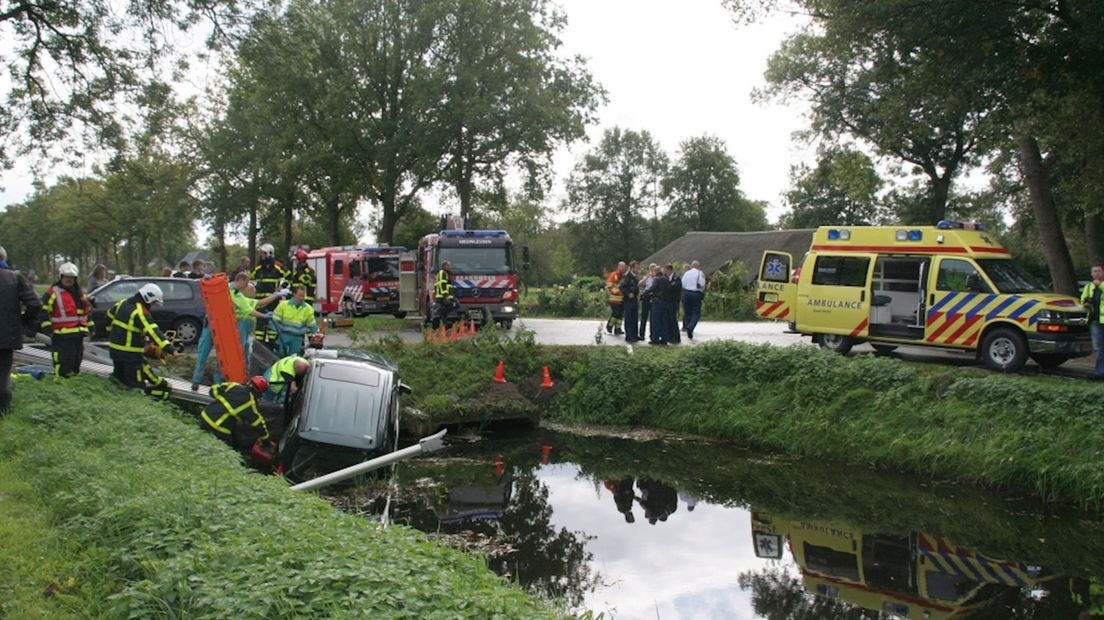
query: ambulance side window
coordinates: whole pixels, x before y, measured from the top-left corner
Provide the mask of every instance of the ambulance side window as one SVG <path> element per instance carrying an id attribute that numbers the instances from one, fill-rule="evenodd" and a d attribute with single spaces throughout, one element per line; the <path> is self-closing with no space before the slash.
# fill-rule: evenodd
<path id="1" fill-rule="evenodd" d="M 976 268 L 969 262 L 957 259 L 945 259 L 941 261 L 937 276 L 936 288 L 940 291 L 961 292 L 974 292 L 978 291 L 989 292 L 989 288 L 981 278 Z"/>
<path id="2" fill-rule="evenodd" d="M 815 264 L 812 284 L 817 285 L 858 287 L 866 286 L 870 261 L 869 257 L 818 256 Z"/>

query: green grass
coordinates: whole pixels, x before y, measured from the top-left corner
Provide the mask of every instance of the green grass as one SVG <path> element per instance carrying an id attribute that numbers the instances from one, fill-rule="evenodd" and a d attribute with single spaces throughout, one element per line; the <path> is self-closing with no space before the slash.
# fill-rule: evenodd
<path id="1" fill-rule="evenodd" d="M 240 465 L 237 455 L 198 428 L 187 413 L 110 386 L 95 377 L 81 377 L 56 386 L 53 382 L 19 383 L 12 413 L 0 421 L 0 515 L 16 517 L 4 520 L 0 560 L 1 615 L 8 617 L 139 617 L 250 618 L 333 617 L 416 618 L 555 618 L 559 614 L 491 573 L 482 558 L 441 547 L 414 531 L 399 527 L 381 529 L 354 516 L 342 514 L 314 495 L 291 492 L 283 480 L 249 472 Z M 50 583 L 58 583 L 55 596 L 40 597 Z"/>
<path id="2" fill-rule="evenodd" d="M 380 316 L 368 316 L 358 317 L 354 319 L 353 331 L 361 333 L 391 333 L 411 329 L 417 329 L 418 323 L 404 319 L 397 319 L 391 316 Z"/>

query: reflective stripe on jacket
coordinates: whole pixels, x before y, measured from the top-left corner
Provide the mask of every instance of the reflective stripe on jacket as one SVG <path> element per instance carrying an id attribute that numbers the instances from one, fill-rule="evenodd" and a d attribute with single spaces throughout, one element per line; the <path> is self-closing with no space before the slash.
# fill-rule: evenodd
<path id="1" fill-rule="evenodd" d="M 454 295 L 454 287 L 451 281 L 449 272 L 444 269 L 440 269 L 437 274 L 434 287 L 434 294 L 436 299 L 452 299 Z"/>
<path id="2" fill-rule="evenodd" d="M 298 356 L 293 355 L 282 358 L 272 365 L 266 375 L 271 390 L 275 393 L 281 393 L 287 384 L 296 378 L 295 365 L 296 361 L 307 361 L 303 358 Z"/>
<path id="3" fill-rule="evenodd" d="M 171 345 L 162 333 L 156 323 L 152 322 L 149 317 L 149 309 L 137 299 L 137 295 L 118 301 L 115 306 L 107 312 L 107 319 L 109 323 L 109 348 L 114 352 L 142 355 L 145 345 L 145 337 L 149 337 L 157 347 L 162 348 Z"/>
<path id="4" fill-rule="evenodd" d="M 313 307 L 306 303 L 298 304 L 293 300 L 287 300 L 281 302 L 274 311 L 273 318 L 279 325 L 279 331 L 290 334 L 302 335 L 306 333 L 314 333 L 317 329 Z"/>
<path id="5" fill-rule="evenodd" d="M 270 438 L 266 420 L 258 411 L 256 398 L 248 387 L 232 382 L 227 382 L 211 387 L 210 394 L 215 401 L 206 406 L 201 413 L 201 417 L 207 425 L 218 433 L 228 435 L 232 434 L 233 428 L 244 422 L 250 427 L 263 429 L 263 434 L 260 441 L 266 441 Z M 246 420 L 244 414 L 251 416 L 252 420 Z"/>
<path id="6" fill-rule="evenodd" d="M 622 297 L 622 293 L 619 287 L 621 273 L 615 270 L 607 278 L 607 289 L 609 296 L 609 303 L 614 304 L 621 304 L 623 300 Z"/>
<path id="7" fill-rule="evenodd" d="M 1091 304 L 1094 294 L 1096 288 L 1104 287 L 1104 283 L 1098 286 L 1092 282 L 1088 282 L 1083 289 L 1080 298 L 1082 304 Z M 1097 322 L 1104 323 L 1104 292 L 1103 290 L 1099 300 L 1099 306 L 1095 309 L 1090 309 L 1090 315 L 1095 314 Z"/>
<path id="8" fill-rule="evenodd" d="M 304 286 L 306 290 L 305 301 L 308 305 L 312 305 L 315 299 L 316 287 L 316 278 L 314 270 L 307 266 L 295 272 L 292 276 L 291 282 L 293 286 L 298 285 Z"/>
<path id="9" fill-rule="evenodd" d="M 44 331 L 50 328 L 55 336 L 71 334 L 83 335 L 88 333 L 88 318 L 87 311 L 89 304 L 87 299 L 82 292 L 78 299 L 74 293 L 55 284 L 44 294 L 43 309 L 44 317 L 41 323 L 41 327 Z"/>
<path id="10" fill-rule="evenodd" d="M 277 291 L 280 280 L 288 280 L 290 273 L 278 262 L 274 261 L 270 264 L 260 263 L 254 267 L 250 274 L 251 279 L 254 283 L 257 295 L 261 298 Z"/>

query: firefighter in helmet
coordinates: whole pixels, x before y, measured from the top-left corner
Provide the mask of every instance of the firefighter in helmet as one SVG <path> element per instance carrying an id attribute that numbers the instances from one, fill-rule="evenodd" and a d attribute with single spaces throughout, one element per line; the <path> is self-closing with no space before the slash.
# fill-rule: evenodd
<path id="1" fill-rule="evenodd" d="M 205 406 L 200 415 L 200 423 L 201 427 L 212 432 L 227 444 L 243 453 L 248 453 L 256 442 L 263 444 L 271 440 L 268 424 L 258 407 L 258 399 L 269 387 L 268 381 L 262 376 L 254 376 L 243 385 L 233 382 L 220 383 L 211 387 L 209 392 L 213 400 Z"/>
<path id="2" fill-rule="evenodd" d="M 451 278 L 451 261 L 444 260 L 437 274 L 434 286 L 435 308 L 433 315 L 432 327 L 437 328 L 443 320 L 447 325 L 449 315 L 460 307 L 455 298 L 454 287 Z"/>
<path id="3" fill-rule="evenodd" d="M 259 247 L 260 258 L 250 273 L 250 277 L 255 287 L 257 296 L 263 298 L 275 293 L 285 287 L 290 274 L 281 263 L 275 259 L 274 250 L 272 244 L 265 244 Z M 255 336 L 257 340 L 274 350 L 278 334 L 269 324 L 267 319 L 257 319 L 255 330 Z"/>
<path id="4" fill-rule="evenodd" d="M 90 302 L 81 289 L 78 279 L 79 274 L 76 265 L 67 261 L 59 267 L 59 280 L 43 295 L 40 327 L 40 331 L 51 337 L 51 345 L 55 376 L 61 378 L 75 375 L 79 373 L 84 350 L 84 340 L 88 333 L 88 318 L 91 307 Z"/>
<path id="5" fill-rule="evenodd" d="M 144 388 L 147 394 L 162 400 L 167 399 L 171 392 L 171 387 L 166 380 L 155 373 L 145 359 L 146 354 L 163 352 L 176 355 L 183 349 L 180 345 L 169 342 L 151 317 L 151 306 L 163 303 L 163 292 L 157 284 L 147 282 L 132 296 L 121 300 L 108 312 L 110 356 L 114 364 L 114 377 L 126 387 Z"/>
<path id="6" fill-rule="evenodd" d="M 305 289 L 305 295 L 304 300 L 306 304 L 313 306 L 316 294 L 316 290 L 317 280 L 315 271 L 307 264 L 308 254 L 304 249 L 300 248 L 294 253 L 293 270 L 290 279 L 290 283 L 293 288 L 301 284 Z"/>

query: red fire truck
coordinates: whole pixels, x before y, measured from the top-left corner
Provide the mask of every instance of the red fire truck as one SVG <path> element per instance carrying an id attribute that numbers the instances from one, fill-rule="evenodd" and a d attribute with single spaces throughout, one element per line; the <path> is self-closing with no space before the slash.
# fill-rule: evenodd
<path id="1" fill-rule="evenodd" d="M 413 284 L 417 310 L 429 323 L 435 301 L 434 282 L 442 261 L 450 261 L 456 301 L 461 305 L 465 320 L 473 319 L 481 325 L 494 322 L 509 330 L 518 314 L 518 277 L 513 243 L 508 233 L 502 230 L 473 230 L 451 229 L 427 235 L 420 240 L 418 249 L 414 252 L 408 252 L 404 258 L 403 270 L 414 270 Z M 528 266 L 528 247 L 522 247 L 524 266 Z M 413 310 L 416 306 L 404 299 L 403 308 Z"/>
<path id="2" fill-rule="evenodd" d="M 308 253 L 308 264 L 316 271 L 317 283 L 315 310 L 324 314 L 339 312 L 350 318 L 367 314 L 391 314 L 398 318 L 404 318 L 407 313 L 399 309 L 399 258 L 406 248 L 384 245 L 370 246 L 349 246 L 321 248 Z"/>

